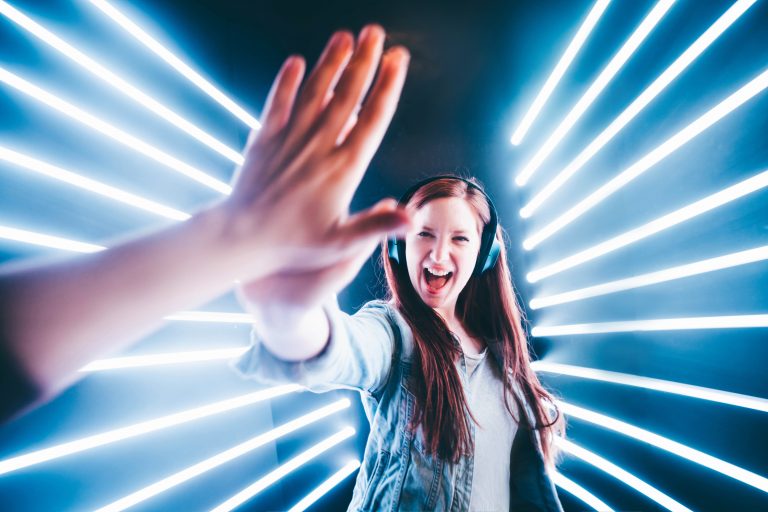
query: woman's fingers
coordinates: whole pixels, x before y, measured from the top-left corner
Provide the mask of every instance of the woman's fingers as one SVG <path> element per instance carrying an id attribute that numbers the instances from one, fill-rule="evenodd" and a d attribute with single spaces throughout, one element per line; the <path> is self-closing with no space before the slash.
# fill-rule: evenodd
<path id="1" fill-rule="evenodd" d="M 291 116 L 297 93 L 305 71 L 305 63 L 303 57 L 293 56 L 286 60 L 279 73 L 271 89 L 262 114 L 262 130 L 267 138 L 279 132 L 284 128 Z"/>
<path id="2" fill-rule="evenodd" d="M 334 34 L 331 38 L 305 85 L 297 102 L 297 107 L 291 125 L 291 132 L 290 139 L 297 141 L 302 140 L 319 116 L 351 57 L 353 52 L 354 38 L 349 32 L 341 31 Z"/>
<path id="3" fill-rule="evenodd" d="M 403 234 L 409 229 L 411 220 L 409 215 L 405 209 L 399 208 L 396 200 L 389 198 L 381 201 L 369 209 L 359 212 L 347 219 L 340 231 L 339 237 L 342 241 L 342 246 L 351 253 L 357 252 L 366 253 L 366 258 L 384 236 Z"/>
<path id="4" fill-rule="evenodd" d="M 379 64 L 383 48 L 385 33 L 379 25 L 368 25 L 361 32 L 357 48 L 339 81 L 333 93 L 333 97 L 327 106 L 319 123 L 317 136 L 321 137 L 325 142 L 324 146 L 329 147 L 334 146 L 343 128 L 361 103 L 372 82 Z"/>
<path id="5" fill-rule="evenodd" d="M 410 58 L 408 51 L 402 47 L 394 47 L 387 52 L 382 61 L 381 68 L 375 84 L 360 113 L 356 124 L 342 145 L 337 151 L 346 152 L 351 160 L 354 172 L 345 172 L 343 178 L 351 180 L 347 188 L 354 190 L 361 180 L 365 170 L 379 146 L 393 117 L 404 83 Z"/>

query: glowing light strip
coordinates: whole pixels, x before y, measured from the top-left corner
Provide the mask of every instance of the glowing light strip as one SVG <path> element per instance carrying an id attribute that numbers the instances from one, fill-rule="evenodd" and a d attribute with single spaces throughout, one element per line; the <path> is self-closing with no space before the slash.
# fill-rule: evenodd
<path id="1" fill-rule="evenodd" d="M 531 250 L 598 204 L 645 172 L 666 157 L 762 91 L 768 86 L 768 70 L 766 70 L 713 108 L 698 118 L 683 129 L 626 169 L 533 235 L 524 241 L 523 246 L 526 250 Z"/>
<path id="2" fill-rule="evenodd" d="M 552 373 L 636 387 L 716 402 L 733 406 L 746 408 L 763 412 L 768 412 L 768 399 L 676 382 L 615 372 L 584 367 L 549 362 L 540 360 L 532 363 L 533 369 L 538 372 Z"/>
<path id="3" fill-rule="evenodd" d="M 0 0 L 0 12 L 14 22 L 94 75 L 133 100 L 151 112 L 161 117 L 194 138 L 238 165 L 242 164 L 244 158 L 236 151 L 145 93 L 71 45 L 4 1 Z"/>
<path id="4" fill-rule="evenodd" d="M 119 369 L 190 363 L 197 362 L 232 359 L 241 355 L 248 350 L 248 346 L 231 348 L 182 352 L 140 355 L 97 360 L 80 369 L 79 372 L 92 372 Z"/>
<path id="5" fill-rule="evenodd" d="M 597 511 L 602 512 L 614 512 L 614 510 L 598 498 L 582 487 L 558 472 L 553 472 L 552 477 L 554 482 L 557 486 L 566 491 Z"/>
<path id="6" fill-rule="evenodd" d="M 130 193 L 103 183 L 53 165 L 15 151 L 0 145 L 0 160 L 4 160 L 23 168 L 43 175 L 120 202 L 173 220 L 182 221 L 191 218 L 189 214 Z"/>
<path id="7" fill-rule="evenodd" d="M 260 129 L 261 125 L 258 120 L 247 112 L 221 91 L 171 52 L 108 2 L 104 0 L 90 0 L 92 4 L 125 30 L 132 36 L 158 56 L 179 73 L 252 129 Z"/>
<path id="8" fill-rule="evenodd" d="M 341 442 L 351 437 L 355 434 L 355 429 L 351 427 L 347 427 L 308 449 L 258 480 L 229 499 L 211 510 L 211 512 L 228 512 L 233 510 L 255 496 L 259 493 L 285 476 Z"/>
<path id="9" fill-rule="evenodd" d="M 555 442 L 561 449 L 577 457 L 603 471 L 641 493 L 668 510 L 675 512 L 692 512 L 692 511 L 667 495 L 625 470 L 603 458 L 569 441 L 556 437 Z"/>
<path id="10" fill-rule="evenodd" d="M 207 311 L 184 311 L 172 315 L 166 316 L 165 320 L 178 321 L 205 322 L 222 323 L 253 324 L 253 319 L 251 315 L 247 313 L 205 312 Z"/>
<path id="11" fill-rule="evenodd" d="M 560 59 L 531 106 L 514 132 L 510 140 L 513 145 L 519 145 L 527 132 L 566 71 L 603 14 L 611 0 L 597 0 Z"/>
<path id="12" fill-rule="evenodd" d="M 557 401 L 558 407 L 566 414 L 614 431 L 633 438 L 661 449 L 756 488 L 764 492 L 768 492 L 768 479 L 737 466 L 705 453 L 659 435 L 599 413 L 561 401 Z"/>
<path id="13" fill-rule="evenodd" d="M 528 282 L 534 283 L 597 258 L 703 214 L 768 186 L 768 170 L 729 187 L 655 219 L 636 228 L 632 229 L 558 261 L 532 271 L 526 275 Z"/>
<path id="14" fill-rule="evenodd" d="M 82 253 L 88 253 L 97 252 L 106 249 L 106 247 L 39 233 L 6 226 L 0 225 L 0 239 L 4 239 L 36 245 L 46 247 Z"/>
<path id="15" fill-rule="evenodd" d="M 5 474 L 34 465 L 138 436 L 183 424 L 192 421 L 218 414 L 301 390 L 299 385 L 286 385 L 262 390 L 220 401 L 199 407 L 134 424 L 47 448 L 30 452 L 0 461 L 0 475 Z"/>
<path id="16" fill-rule="evenodd" d="M 303 512 L 349 476 L 356 471 L 357 471 L 361 464 L 357 459 L 349 462 L 306 496 L 287 512 Z"/>
<path id="17" fill-rule="evenodd" d="M 715 329 L 744 328 L 759 328 L 768 327 L 768 314 L 758 314 L 754 315 L 743 315 L 677 318 L 642 320 L 596 323 L 589 323 L 553 326 L 533 327 L 531 336 L 538 337 L 549 337 L 569 335 L 646 331 Z"/>
<path id="18" fill-rule="evenodd" d="M 571 302 L 651 285 L 738 266 L 768 259 L 768 245 L 711 258 L 695 262 L 635 276 L 578 289 L 549 296 L 533 298 L 530 303 L 531 309 L 535 310 Z"/>
<path id="19" fill-rule="evenodd" d="M 112 512 L 124 510 L 148 499 L 234 459 L 250 452 L 285 435 L 349 407 L 350 403 L 349 399 L 342 399 L 282 425 L 191 466 L 184 469 L 97 510 L 97 512 Z"/>
<path id="20" fill-rule="evenodd" d="M 524 186 L 539 168 L 543 162 L 554 150 L 557 146 L 619 71 L 673 5 L 676 0 L 660 0 L 658 2 L 600 74 L 530 161 L 517 176 L 515 181 L 518 186 Z"/>
<path id="21" fill-rule="evenodd" d="M 523 218 L 529 218 L 546 200 L 575 174 L 638 114 L 657 96 L 721 35 L 753 5 L 757 0 L 740 0 L 735 3 L 681 55 L 647 88 L 604 130 L 570 163 L 561 171 L 519 211 Z"/>
<path id="22" fill-rule="evenodd" d="M 55 96 L 14 74 L 0 67 L 0 81 L 5 83 L 53 108 L 75 120 L 92 128 L 120 143 L 133 149 L 173 170 L 215 190 L 224 194 L 231 194 L 231 187 L 225 183 L 143 141 L 79 108 Z"/>

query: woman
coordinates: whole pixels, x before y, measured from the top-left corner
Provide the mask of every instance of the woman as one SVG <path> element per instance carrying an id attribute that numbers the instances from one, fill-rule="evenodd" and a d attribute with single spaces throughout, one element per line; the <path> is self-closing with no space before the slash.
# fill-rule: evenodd
<path id="1" fill-rule="evenodd" d="M 390 240 L 382 252 L 391 299 L 371 302 L 352 317 L 340 312 L 329 298 L 347 284 L 359 266 L 359 261 L 334 266 L 319 272 L 287 275 L 243 287 L 242 296 L 255 318 L 254 346 L 239 362 L 241 372 L 268 382 L 296 381 L 317 392 L 347 386 L 361 391 L 371 430 L 349 510 L 562 510 L 545 467 L 553 461 L 552 440 L 557 423 L 550 418 L 545 405 L 552 401 L 530 368 L 526 339 L 510 278 L 495 208 L 477 183 L 454 176 L 441 176 L 416 184 L 400 201 L 412 220 L 404 240 Z"/>

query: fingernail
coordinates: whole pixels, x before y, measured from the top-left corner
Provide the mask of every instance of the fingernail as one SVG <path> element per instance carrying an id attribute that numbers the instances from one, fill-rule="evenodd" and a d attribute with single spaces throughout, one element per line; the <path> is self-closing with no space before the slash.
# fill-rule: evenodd
<path id="1" fill-rule="evenodd" d="M 362 41 L 366 40 L 372 37 L 377 33 L 382 34 L 384 33 L 384 28 L 377 24 L 367 24 L 361 31 L 359 35 L 359 40 Z"/>
<path id="2" fill-rule="evenodd" d="M 343 33 L 341 32 L 338 32 L 334 33 L 328 45 L 332 48 L 337 48 L 342 43 L 343 39 Z"/>

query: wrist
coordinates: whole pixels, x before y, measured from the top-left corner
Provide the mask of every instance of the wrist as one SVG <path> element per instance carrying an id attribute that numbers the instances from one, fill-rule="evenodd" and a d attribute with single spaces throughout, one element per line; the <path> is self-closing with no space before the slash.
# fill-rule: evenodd
<path id="1" fill-rule="evenodd" d="M 272 272 L 274 265 L 258 237 L 254 235 L 254 229 L 247 229 L 243 226 L 244 220 L 241 215 L 237 215 L 228 201 L 220 201 L 196 213 L 188 222 L 195 231 L 200 234 L 205 241 L 205 248 L 210 251 L 209 257 L 223 266 L 230 275 L 232 280 L 250 280 L 265 276 Z M 246 222 L 252 223 L 254 219 L 245 219 Z"/>

